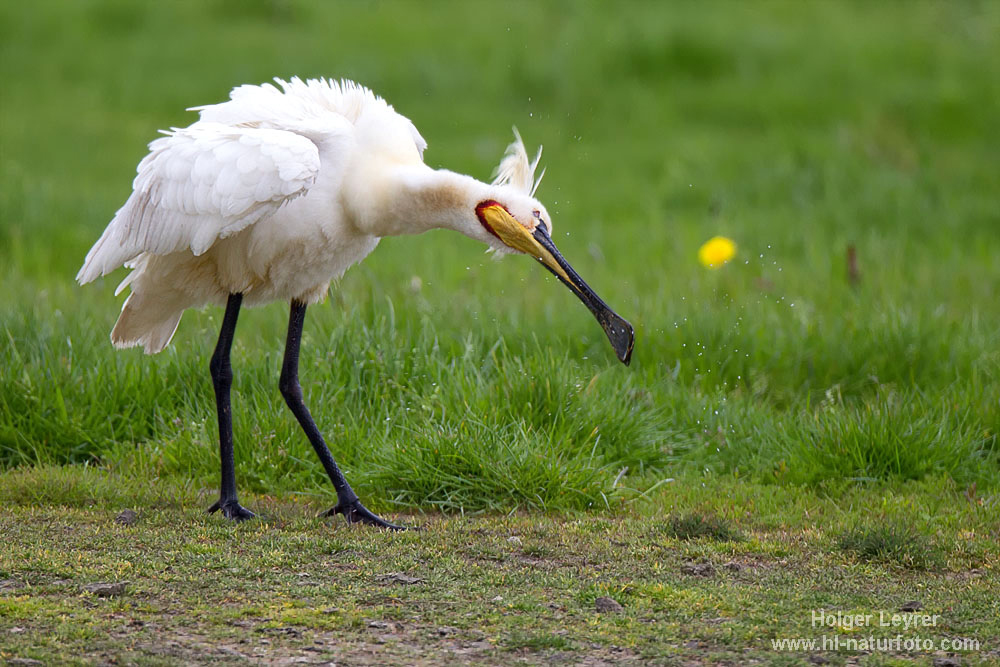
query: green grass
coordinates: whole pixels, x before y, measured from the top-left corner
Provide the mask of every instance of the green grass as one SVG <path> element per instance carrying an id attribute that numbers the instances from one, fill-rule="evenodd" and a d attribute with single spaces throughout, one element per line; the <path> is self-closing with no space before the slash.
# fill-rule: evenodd
<path id="1" fill-rule="evenodd" d="M 912 484 L 897 490 L 852 489 L 836 502 L 823 494 L 732 479 L 660 487 L 654 500 L 630 513 L 530 513 L 476 518 L 406 515 L 399 520 L 426 530 L 387 534 L 314 518 L 322 502 L 248 496 L 268 519 L 234 526 L 200 511 L 213 495 L 165 481 L 155 487 L 118 474 L 54 467 L 0 474 L 0 532 L 0 659 L 29 658 L 48 664 L 118 663 L 144 665 L 298 661 L 395 664 L 615 663 L 628 660 L 665 664 L 808 664 L 819 657 L 834 665 L 932 664 L 933 652 L 861 655 L 847 651 L 776 651 L 770 642 L 783 638 L 919 636 L 930 641 L 968 637 L 980 642 L 980 650 L 951 651 L 969 665 L 992 665 L 1000 642 L 998 530 L 994 515 L 980 501 L 959 500 L 943 481 Z M 873 527 L 913 520 L 904 549 L 912 553 L 912 542 L 933 546 L 936 559 L 923 563 L 893 557 L 866 559 L 835 547 L 841 536 L 854 529 L 863 514 Z M 849 629 L 813 625 L 813 611 L 892 616 L 914 600 L 936 625 L 906 630 L 888 625 Z M 659 513 L 663 507 L 696 507 L 703 515 L 723 517 L 745 540 L 688 539 L 670 534 L 674 522 Z M 102 598 L 84 591 L 88 583 L 128 581 L 124 595 Z M 135 525 L 118 525 L 114 516 L 126 506 L 139 509 Z M 609 614 L 596 611 L 595 599 L 610 596 L 624 607 Z M 692 575 L 687 567 L 692 562 L 713 566 L 710 575 Z"/>
<path id="2" fill-rule="evenodd" d="M 443 232 L 389 240 L 335 287 L 330 304 L 310 309 L 301 365 L 307 400 L 358 488 L 378 506 L 472 511 L 603 507 L 669 477 L 709 473 L 804 485 L 917 480 L 937 475 L 995 490 L 1000 479 L 1000 369 L 996 263 L 1000 204 L 995 115 L 1000 64 L 993 56 L 1000 15 L 992 4 L 857 5 L 770 3 L 755 9 L 644 5 L 622 17 L 601 6 L 520 5 L 514 13 L 460 3 L 425 15 L 406 5 L 259 4 L 257 13 L 222 3 L 145 5 L 87 2 L 4 9 L 0 251 L 5 298 L 0 306 L 0 466 L 97 462 L 210 487 L 217 473 L 207 360 L 222 316 L 216 308 L 187 314 L 171 348 L 157 357 L 112 350 L 106 339 L 120 302 L 109 294 L 119 274 L 82 289 L 71 282 L 86 250 L 128 193 L 132 169 L 157 128 L 191 122 L 183 107 L 222 99 L 232 85 L 282 75 L 353 77 L 371 86 L 414 120 L 431 142 L 427 161 L 486 178 L 517 123 L 530 144 L 545 142 L 548 173 L 540 194 L 554 212 L 557 241 L 587 279 L 638 328 L 633 367 L 618 367 L 598 327 L 566 291 L 522 258 L 490 262 L 475 243 Z M 243 314 L 234 351 L 236 436 L 242 486 L 259 492 L 331 494 L 310 449 L 276 392 L 285 309 L 276 305 Z M 740 243 L 738 259 L 719 271 L 706 271 L 695 260 L 698 244 L 719 232 Z M 860 284 L 847 281 L 846 248 L 857 247 Z"/>
<path id="3" fill-rule="evenodd" d="M 911 570 L 915 546 L 873 563 L 864 559 L 895 539 L 875 529 L 887 520 L 921 535 L 932 565 L 960 577 L 995 560 L 1000 510 L 1000 183 L 997 111 L 1000 106 L 1000 10 L 996 3 L 635 3 L 625 11 L 605 3 L 471 3 L 167 2 L 88 1 L 0 5 L 0 404 L 0 489 L 25 527 L 18 540 L 53 522 L 101 523 L 98 505 L 169 508 L 145 547 L 178 549 L 183 535 L 166 527 L 183 516 L 215 540 L 204 562 L 218 568 L 227 529 L 187 514 L 209 504 L 218 480 L 216 428 L 208 362 L 223 315 L 216 307 L 186 314 L 171 347 L 156 357 L 112 349 L 107 337 L 122 300 L 111 295 L 124 270 L 83 289 L 72 282 L 87 250 L 130 192 L 134 169 L 157 129 L 190 124 L 189 106 L 220 101 L 234 85 L 296 75 L 353 78 L 375 89 L 415 122 L 429 142 L 428 163 L 487 179 L 517 125 L 530 148 L 545 143 L 546 178 L 538 194 L 554 216 L 554 240 L 582 275 L 638 332 L 632 367 L 620 366 L 592 318 L 559 283 L 523 257 L 494 262 L 473 241 L 444 232 L 388 240 L 332 289 L 328 303 L 309 309 L 300 364 L 306 400 L 358 494 L 376 510 L 413 516 L 534 515 L 547 524 L 623 522 L 637 550 L 669 538 L 666 525 L 642 534 L 641 517 L 715 517 L 747 541 L 683 541 L 684 557 L 755 548 L 754 534 L 775 535 L 790 563 L 821 551 L 837 567 Z M 329 507 L 335 495 L 277 389 L 287 308 L 276 304 L 242 313 L 233 352 L 236 454 L 240 490 L 263 505 Z M 650 578 L 640 583 L 599 579 L 561 594 L 578 601 L 606 594 L 665 600 L 651 615 L 687 610 L 685 594 Z M 586 634 L 555 635 L 527 624 L 492 634 L 498 650 L 539 654 L 580 649 Z M 737 259 L 715 272 L 697 264 L 697 247 L 719 233 L 739 243 Z M 750 620 L 724 639 L 732 646 L 777 625 Z M 23 603 L 57 619 L 63 602 L 46 592 Z M 798 578 L 762 582 L 762 609 L 785 604 L 777 587 Z M 745 595 L 734 590 L 705 599 L 734 616 Z M 558 558 L 562 543 L 525 543 L 526 558 Z M 862 604 L 796 588 L 802 604 Z M 295 543 L 325 528 L 293 519 Z M 507 548 L 479 539 L 473 549 L 487 560 Z M 848 247 L 856 248 L 859 280 L 849 280 Z M 363 614 L 330 623 L 363 631 Z M 678 494 L 686 489 L 714 489 L 724 497 Z M 63 637 L 79 631 L 53 620 Z M 275 575 L 262 592 L 288 583 Z M 260 554 L 261 566 L 287 566 Z"/>
<path id="4" fill-rule="evenodd" d="M 688 512 L 671 517 L 669 524 L 669 534 L 678 539 L 687 540 L 703 538 L 719 541 L 738 541 L 743 538 L 732 526 L 730 521 L 718 517 L 697 512 Z"/>
<path id="5" fill-rule="evenodd" d="M 842 551 L 855 554 L 860 560 L 871 561 L 894 562 L 908 567 L 925 568 L 939 559 L 939 555 L 933 546 L 923 536 L 916 532 L 907 523 L 898 522 L 853 526 L 838 538 L 837 545 Z"/>

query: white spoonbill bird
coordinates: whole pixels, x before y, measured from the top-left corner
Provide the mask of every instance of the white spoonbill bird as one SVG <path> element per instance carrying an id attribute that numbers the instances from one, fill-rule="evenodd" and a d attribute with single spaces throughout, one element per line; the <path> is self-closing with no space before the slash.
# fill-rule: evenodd
<path id="1" fill-rule="evenodd" d="M 150 153 L 139 163 L 132 193 L 88 254 L 76 278 L 83 285 L 124 265 L 132 270 L 117 288 L 132 290 L 110 335 L 115 347 L 143 346 L 148 354 L 159 352 L 169 343 L 186 308 L 226 304 L 222 327 L 210 364 L 217 407 L 220 438 L 221 480 L 219 500 L 210 509 L 238 521 L 255 516 L 238 503 L 235 479 L 230 396 L 232 377 L 230 350 L 240 307 L 280 300 L 290 301 L 290 318 L 279 389 L 320 458 L 337 492 L 338 504 L 326 514 L 343 513 L 347 521 L 398 529 L 364 507 L 338 468 L 304 401 L 298 378 L 299 349 L 306 307 L 323 300 L 332 281 L 373 251 L 381 237 L 419 233 L 435 228 L 451 229 L 482 242 L 499 253 L 520 252 L 534 257 L 574 292 L 595 315 L 623 364 L 629 364 L 634 338 L 633 329 L 595 294 L 560 254 L 551 240 L 551 218 L 535 197 L 537 157 L 530 162 L 519 136 L 508 148 L 492 184 L 423 164 L 425 142 L 413 124 L 368 89 L 351 81 L 293 80 L 234 88 L 228 101 L 196 108 L 201 118 L 186 128 L 174 128 L 149 144 Z"/>

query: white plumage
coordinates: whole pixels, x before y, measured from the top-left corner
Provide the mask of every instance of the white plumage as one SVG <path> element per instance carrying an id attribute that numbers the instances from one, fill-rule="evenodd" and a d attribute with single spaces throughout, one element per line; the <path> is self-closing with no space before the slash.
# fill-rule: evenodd
<path id="1" fill-rule="evenodd" d="M 534 159 L 529 163 L 522 139 L 518 131 L 514 128 L 515 141 L 509 145 L 504 156 L 495 173 L 494 185 L 510 185 L 516 189 L 533 197 L 539 186 L 544 175 L 544 171 L 535 179 L 534 174 L 542 154 L 542 147 L 540 146 Z"/>
<path id="2" fill-rule="evenodd" d="M 502 252 L 522 252 L 537 258 L 578 296 L 596 316 L 623 363 L 629 363 L 633 340 L 632 327 L 600 300 L 558 252 L 551 240 L 551 219 L 533 194 L 540 180 L 533 176 L 542 151 L 530 162 L 519 135 L 507 150 L 491 185 L 447 170 L 432 170 L 421 160 L 426 144 L 411 122 L 366 88 L 348 81 L 296 80 L 235 88 L 227 102 L 198 108 L 200 119 L 187 128 L 172 130 L 150 144 L 150 153 L 140 162 L 132 193 L 88 254 L 76 279 L 85 284 L 124 265 L 133 269 L 117 289 L 131 288 L 110 338 L 117 347 L 143 346 L 148 354 L 167 346 L 185 309 L 211 303 L 226 304 L 222 328 L 210 365 L 219 422 L 221 471 L 220 498 L 210 509 L 238 521 L 255 516 L 237 500 L 230 399 L 232 377 L 230 351 L 240 307 L 279 299 L 290 301 L 289 327 L 279 387 L 326 469 L 339 498 L 333 513 L 343 513 L 348 521 L 398 529 L 365 508 L 344 478 L 303 401 L 298 378 L 299 351 L 306 307 L 324 298 L 331 281 L 370 253 L 382 237 L 448 227 Z"/>
<path id="3" fill-rule="evenodd" d="M 150 144 L 150 152 L 139 164 L 131 195 L 89 253 L 76 279 L 85 284 L 124 265 L 133 269 L 118 288 L 132 287 L 111 337 L 117 347 L 143 346 L 148 353 L 159 352 L 170 340 L 184 310 L 210 303 L 224 304 L 229 293 L 242 293 L 249 305 L 285 298 L 311 303 L 322 299 L 331 281 L 373 250 L 381 236 L 420 232 L 435 226 L 449 226 L 502 250 L 509 250 L 483 229 L 473 214 L 477 202 L 494 198 L 522 211 L 520 219 L 533 228 L 532 211 L 545 209 L 530 199 L 535 162 L 530 164 L 519 138 L 507 153 L 494 188 L 452 172 L 431 170 L 421 162 L 426 143 L 412 123 L 371 91 L 352 82 L 294 79 L 278 83 L 234 88 L 228 102 L 196 108 L 201 119 L 185 129 L 174 128 Z"/>

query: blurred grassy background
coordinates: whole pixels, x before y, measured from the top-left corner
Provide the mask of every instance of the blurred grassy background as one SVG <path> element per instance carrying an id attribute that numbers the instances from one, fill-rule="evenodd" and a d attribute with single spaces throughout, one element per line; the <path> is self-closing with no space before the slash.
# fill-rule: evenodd
<path id="1" fill-rule="evenodd" d="M 188 125 L 196 117 L 184 108 L 224 100 L 232 86 L 290 76 L 352 78 L 376 90 L 416 124 L 430 144 L 426 162 L 487 179 L 517 124 L 530 148 L 544 142 L 547 173 L 539 193 L 554 217 L 556 241 L 578 270 L 638 331 L 633 367 L 619 368 L 599 328 L 567 292 L 530 262 L 515 258 L 493 263 L 475 242 L 444 232 L 387 240 L 332 291 L 331 305 L 310 309 L 302 363 L 307 399 L 352 480 L 365 492 L 405 506 L 465 508 L 582 507 L 634 496 L 666 476 L 729 475 L 834 488 L 864 480 L 899 482 L 931 476 L 994 487 L 1000 477 L 1000 303 L 1000 132 L 1000 10 L 996 3 L 635 3 L 623 8 L 603 3 L 216 2 L 56 2 L 0 6 L 0 274 L 6 295 L 0 306 L 0 466 L 97 461 L 142 475 L 170 476 L 210 487 L 217 482 L 215 423 L 206 364 L 222 317 L 215 309 L 186 315 L 170 349 L 157 357 L 112 350 L 106 338 L 121 302 L 110 295 L 121 274 L 82 290 L 72 282 L 83 256 L 130 191 L 134 168 L 158 128 Z M 259 490 L 328 492 L 320 469 L 276 391 L 286 308 L 276 305 L 242 315 L 234 356 L 240 483 Z M 733 237 L 741 247 L 735 262 L 714 273 L 696 263 L 697 246 L 716 233 Z M 847 246 L 856 246 L 861 283 L 848 284 Z"/>

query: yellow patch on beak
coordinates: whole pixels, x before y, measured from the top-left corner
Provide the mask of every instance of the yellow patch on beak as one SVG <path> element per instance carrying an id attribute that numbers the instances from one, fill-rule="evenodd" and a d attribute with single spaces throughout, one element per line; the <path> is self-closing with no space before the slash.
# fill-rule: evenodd
<path id="1" fill-rule="evenodd" d="M 532 233 L 514 218 L 500 204 L 492 204 L 479 210 L 480 216 L 490 229 L 505 245 L 539 259 L 544 264 L 563 279 L 570 285 L 574 283 L 552 254 L 533 237 Z"/>

